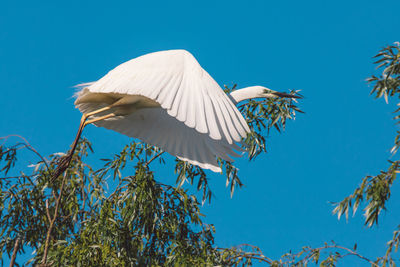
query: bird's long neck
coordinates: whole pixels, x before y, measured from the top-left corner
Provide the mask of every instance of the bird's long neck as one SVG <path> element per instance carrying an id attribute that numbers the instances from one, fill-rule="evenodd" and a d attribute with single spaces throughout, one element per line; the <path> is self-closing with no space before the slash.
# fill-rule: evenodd
<path id="1" fill-rule="evenodd" d="M 272 94 L 265 93 L 270 90 L 270 89 L 260 86 L 250 86 L 252 87 L 248 87 L 236 90 L 230 93 L 231 98 L 234 102 L 236 104 L 242 101 L 254 98 L 255 98 L 276 97 Z"/>

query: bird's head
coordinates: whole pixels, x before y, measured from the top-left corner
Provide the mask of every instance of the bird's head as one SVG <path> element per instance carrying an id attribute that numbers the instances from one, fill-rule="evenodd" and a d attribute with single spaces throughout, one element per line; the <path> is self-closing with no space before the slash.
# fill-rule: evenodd
<path id="1" fill-rule="evenodd" d="M 252 87 L 248 87 L 236 90 L 230 93 L 230 96 L 234 102 L 236 104 L 242 101 L 254 98 L 289 98 L 293 99 L 302 98 L 301 95 L 297 94 L 296 92 L 286 93 L 278 92 L 262 86 L 250 86 Z"/>

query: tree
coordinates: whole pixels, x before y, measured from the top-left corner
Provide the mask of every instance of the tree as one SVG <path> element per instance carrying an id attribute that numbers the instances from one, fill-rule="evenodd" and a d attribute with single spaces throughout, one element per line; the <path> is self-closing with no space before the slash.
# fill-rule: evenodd
<path id="1" fill-rule="evenodd" d="M 220 248 L 214 242 L 215 228 L 202 222 L 203 216 L 200 212 L 200 204 L 212 200 L 213 195 L 208 183 L 208 174 L 201 169 L 176 159 L 175 169 L 176 185 L 168 185 L 158 182 L 153 171 L 156 164 L 164 164 L 166 159 L 163 151 L 140 142 L 133 141 L 111 159 L 105 159 L 103 167 L 96 170 L 85 162 L 89 152 L 93 152 L 89 141 L 85 138 L 80 141 L 70 167 L 61 178 L 51 182 L 50 178 L 62 154 L 52 154 L 49 160 L 40 155 L 24 138 L 21 142 L 9 145 L 5 141 L 0 147 L 0 170 L 4 177 L 0 178 L 0 224 L 1 234 L 0 243 L 1 253 L 5 253 L 12 259 L 23 253 L 25 248 L 30 247 L 37 250 L 30 262 L 45 265 L 90 265 L 123 266 L 127 265 L 174 266 L 246 266 L 258 261 L 274 266 L 305 266 L 312 263 L 322 266 L 334 266 L 344 257 L 353 256 L 374 266 L 395 266 L 394 255 L 397 251 L 400 240 L 400 226 L 394 230 L 392 240 L 388 241 L 386 254 L 371 260 L 357 252 L 357 245 L 351 248 L 341 246 L 333 242 L 327 243 L 315 248 L 305 246 L 301 251 L 285 253 L 280 259 L 270 259 L 261 252 L 259 248 L 246 244 L 231 248 Z M 377 224 L 381 211 L 385 209 L 391 195 L 391 189 L 400 171 L 400 160 L 389 161 L 389 168 L 377 175 L 365 177 L 351 195 L 336 204 L 333 213 L 347 218 L 350 210 L 355 213 L 360 206 L 364 206 L 365 224 L 371 227 Z M 266 137 L 271 129 L 281 130 L 285 128 L 286 120 L 294 118 L 296 111 L 301 112 L 292 101 L 285 99 L 259 101 L 250 101 L 239 108 L 252 130 L 245 142 L 249 151 L 249 160 L 253 160 L 261 153 L 266 152 Z M 381 75 L 372 77 L 367 80 L 373 87 L 371 94 L 386 99 L 400 97 L 400 44 L 396 43 L 383 49 L 376 55 L 378 68 L 384 68 Z M 243 186 L 237 169 L 231 163 L 219 160 L 232 195 L 235 188 Z M 25 174 L 16 159 L 23 148 L 40 157 L 31 174 Z M 400 132 L 397 132 L 392 151 L 394 155 L 400 146 Z M 108 175 L 116 184 L 108 194 L 105 190 Z M 201 201 L 197 200 L 199 193 L 190 193 L 193 186 L 200 192 Z M 395 121 L 400 122 L 400 109 L 396 109 Z"/>
<path id="2" fill-rule="evenodd" d="M 221 248 L 214 244 L 214 226 L 205 224 L 202 220 L 203 216 L 200 212 L 200 202 L 196 193 L 190 193 L 190 186 L 185 186 L 185 182 L 196 187 L 200 194 L 202 203 L 212 200 L 212 192 L 209 186 L 207 173 L 200 168 L 175 158 L 175 170 L 176 185 L 169 185 L 158 182 L 153 171 L 154 167 L 160 164 L 165 164 L 165 154 L 160 149 L 135 140 L 110 159 L 103 159 L 104 166 L 97 170 L 85 162 L 88 154 L 93 152 L 90 142 L 86 138 L 81 139 L 73 156 L 71 164 L 62 177 L 52 180 L 53 173 L 65 154 L 56 152 L 47 159 L 41 155 L 21 136 L 21 142 L 8 144 L 10 136 L 6 136 L 0 148 L 0 170 L 3 175 L 0 179 L 0 226 L 1 232 L 0 245 L 2 256 L 5 252 L 11 260 L 11 266 L 17 256 L 23 253 L 27 247 L 34 249 L 35 253 L 29 262 L 35 265 L 50 266 L 181 266 L 250 265 L 255 260 L 272 263 L 258 248 L 250 245 L 243 245 L 232 248 Z M 266 136 L 272 128 L 280 131 L 284 129 L 287 120 L 295 117 L 296 112 L 301 112 L 291 99 L 270 99 L 262 101 L 249 101 L 239 107 L 252 130 L 244 142 L 249 151 L 249 160 L 253 160 L 261 153 L 266 152 Z M 239 178 L 237 168 L 229 162 L 219 159 L 231 193 L 243 184 Z M 24 148 L 40 158 L 30 173 L 16 160 Z M 227 93 L 234 89 L 226 88 Z M 105 191 L 108 186 L 112 191 Z"/>

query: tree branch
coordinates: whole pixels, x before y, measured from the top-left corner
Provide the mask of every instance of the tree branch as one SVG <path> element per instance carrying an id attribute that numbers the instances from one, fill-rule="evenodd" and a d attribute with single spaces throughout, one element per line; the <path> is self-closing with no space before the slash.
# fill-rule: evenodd
<path id="1" fill-rule="evenodd" d="M 17 253 L 19 249 L 20 244 L 20 240 L 21 241 L 19 237 L 17 237 L 16 241 L 15 239 L 14 249 L 13 247 L 13 252 L 10 262 L 9 267 L 13 267 L 15 263 Z"/>
<path id="2" fill-rule="evenodd" d="M 17 137 L 21 139 L 25 142 L 25 146 L 30 150 L 36 154 L 44 163 L 46 166 L 49 173 L 51 174 L 50 168 L 49 167 L 47 163 L 47 161 L 37 150 L 33 148 L 29 142 L 23 137 L 19 135 L 13 134 L 2 137 L 0 137 L 0 141 L 2 139 L 4 139 L 4 143 L 9 137 Z"/>
<path id="3" fill-rule="evenodd" d="M 146 167 L 150 165 L 149 164 L 164 153 L 164 151 L 161 151 L 161 152 L 154 156 L 152 157 L 154 158 L 152 158 L 148 161 L 147 162 L 145 165 Z"/>
<path id="4" fill-rule="evenodd" d="M 47 260 L 48 250 L 54 224 L 57 218 L 57 216 L 63 190 L 65 183 L 66 178 L 66 174 L 64 174 L 62 182 L 60 189 L 60 192 L 56 201 L 56 204 L 54 214 L 52 219 L 50 222 L 49 228 L 47 232 L 46 240 L 45 245 L 44 252 L 42 260 L 42 265 L 46 266 Z"/>
<path id="5" fill-rule="evenodd" d="M 373 261 L 363 256 L 355 251 L 346 247 L 340 246 L 335 244 L 331 245 L 326 244 L 326 245 L 321 247 L 315 248 L 311 248 L 309 247 L 305 248 L 300 252 L 296 254 L 291 254 L 287 256 L 292 256 L 293 258 L 297 258 L 301 256 L 304 252 L 308 252 L 308 254 L 302 259 L 298 261 L 303 262 L 307 262 L 311 259 L 312 259 L 315 254 L 315 252 L 320 252 L 324 250 L 330 249 L 334 249 L 334 248 L 347 251 L 348 253 L 343 255 L 337 254 L 340 258 L 351 255 L 359 258 L 366 261 L 371 264 L 371 266 L 379 267 L 380 266 Z M 290 263 L 294 263 L 294 259 L 293 261 Z"/>
<path id="6" fill-rule="evenodd" d="M 356 252 L 355 251 L 345 247 L 336 245 L 332 245 L 330 246 L 326 246 L 325 248 L 336 248 L 344 250 L 349 252 L 350 253 L 346 255 L 352 255 L 364 260 L 368 262 L 373 266 L 379 267 L 380 266 L 371 260 L 367 258 Z M 324 247 L 322 247 L 321 250 L 324 249 Z"/>
<path id="7" fill-rule="evenodd" d="M 31 174 L 33 175 L 28 175 L 12 176 L 4 177 L 0 177 L 0 180 L 15 179 L 21 179 L 31 177 L 37 176 L 37 174 Z"/>

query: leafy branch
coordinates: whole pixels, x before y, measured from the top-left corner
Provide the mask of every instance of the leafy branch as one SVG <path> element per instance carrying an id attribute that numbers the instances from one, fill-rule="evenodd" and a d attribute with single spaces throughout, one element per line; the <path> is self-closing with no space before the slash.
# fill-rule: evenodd
<path id="1" fill-rule="evenodd" d="M 368 176 L 363 179 L 361 185 L 356 188 L 354 192 L 339 203 L 335 203 L 335 207 L 333 213 L 338 215 L 338 220 L 344 214 L 347 220 L 349 211 L 352 207 L 354 216 L 361 202 L 365 200 L 367 201 L 368 205 L 364 208 L 365 224 L 370 227 L 378 222 L 379 215 L 382 210 L 386 210 L 385 206 L 391 195 L 391 187 L 397 176 L 400 171 L 400 161 L 396 161 L 391 163 L 391 165 L 387 171 L 382 171 L 378 176 Z"/>
<path id="2" fill-rule="evenodd" d="M 388 104 L 388 96 L 393 97 L 397 95 L 398 99 L 400 96 L 400 43 L 398 41 L 392 45 L 385 47 L 374 57 L 378 60 L 374 64 L 379 64 L 376 68 L 383 68 L 382 73 L 378 76 L 374 75 L 367 79 L 367 82 L 373 85 L 373 89 L 371 90 L 371 94 L 375 94 L 375 98 L 379 98 L 383 97 Z M 400 132 L 398 131 L 395 139 L 395 143 L 391 150 L 393 154 L 397 151 L 400 145 Z M 393 112 L 397 114 L 394 118 L 397 122 L 395 123 L 400 124 L 400 114 L 399 116 L 400 108 L 400 103 L 397 104 L 398 108 Z"/>
<path id="3" fill-rule="evenodd" d="M 343 213 L 348 220 L 349 209 L 353 209 L 353 216 L 362 202 L 367 201 L 364 210 L 365 224 L 371 227 L 378 222 L 379 216 L 382 210 L 386 210 L 386 204 L 389 200 L 391 195 L 391 189 L 400 171 L 400 161 L 389 161 L 390 165 L 388 169 L 375 176 L 368 176 L 363 179 L 360 185 L 355 189 L 353 193 L 345 198 L 341 201 L 336 203 L 333 213 L 338 215 L 339 220 Z M 384 48 L 375 56 L 378 69 L 383 68 L 381 75 L 376 76 L 374 75 L 366 80 L 374 86 L 370 94 L 375 94 L 376 98 L 384 98 L 388 104 L 388 97 L 400 97 L 400 43 L 397 42 L 392 45 Z M 392 253 L 397 251 L 399 243 L 399 230 L 394 230 L 393 237 L 388 243 L 388 247 L 385 256 L 378 258 L 376 262 L 384 265 L 395 266 L 395 262 L 392 258 Z M 392 154 L 395 154 L 400 146 L 400 133 L 398 130 L 395 139 L 395 143 L 391 150 Z M 397 103 L 398 108 L 394 111 L 396 123 L 400 124 L 400 103 Z"/>
<path id="4" fill-rule="evenodd" d="M 249 159 L 252 160 L 256 158 L 260 153 L 267 152 L 266 137 L 269 135 L 270 129 L 275 128 L 279 133 L 284 130 L 286 127 L 287 120 L 294 120 L 296 116 L 296 112 L 305 113 L 296 105 L 297 100 L 293 98 L 265 98 L 267 99 L 260 100 L 260 99 L 247 101 L 239 106 L 238 108 L 248 124 L 251 131 L 244 141 L 245 147 L 248 151 Z M 236 84 L 231 88 L 225 87 L 225 92 L 230 93 L 236 88 Z M 289 94 L 302 97 L 299 91 L 290 91 Z"/>
<path id="5" fill-rule="evenodd" d="M 368 262 L 371 266 L 378 267 L 378 263 L 364 256 L 357 252 L 357 245 L 356 243 L 352 249 L 342 246 L 338 245 L 332 241 L 330 244 L 326 243 L 320 247 L 314 248 L 307 246 L 302 248 L 301 252 L 295 253 L 290 252 L 283 255 L 280 260 L 272 262 L 271 266 L 308 266 L 309 263 L 319 264 L 321 266 L 335 266 L 339 260 L 349 256 L 353 256 L 357 257 L 362 260 Z"/>
<path id="6" fill-rule="evenodd" d="M 400 161 L 389 161 L 390 165 L 387 171 L 381 171 L 380 175 L 372 176 L 368 176 L 363 179 L 361 185 L 349 196 L 340 202 L 334 204 L 337 206 L 334 208 L 333 213 L 338 215 L 339 220 L 341 215 L 345 214 L 347 220 L 349 210 L 352 206 L 354 215 L 360 203 L 365 200 L 367 204 L 364 210 L 365 220 L 365 224 L 370 227 L 374 224 L 378 224 L 378 218 L 381 210 L 385 210 L 386 202 L 390 199 L 391 191 L 391 187 L 396 179 L 400 169 Z M 388 102 L 388 96 L 393 97 L 397 94 L 400 98 L 400 43 L 395 43 L 394 45 L 388 46 L 382 49 L 374 58 L 378 58 L 375 64 L 379 64 L 377 68 L 383 68 L 382 74 L 378 76 L 372 76 L 366 80 L 374 86 L 370 94 L 376 94 L 376 98 L 384 97 Z M 395 139 L 395 144 L 391 151 L 395 154 L 399 146 L 400 137 L 399 132 Z M 400 115 L 398 115 L 394 118 L 399 121 Z M 400 109 L 396 109 L 395 113 L 399 113 Z"/>
<path id="7" fill-rule="evenodd" d="M 26 141 L 9 146 L 0 145 L 0 173 L 4 174 L 0 179 L 0 259 L 4 252 L 14 259 L 29 246 L 36 251 L 29 263 L 36 265 L 55 265 L 59 262 L 68 265 L 99 265 L 118 266 L 122 264 L 133 265 L 174 265 L 181 266 L 251 264 L 251 260 L 263 260 L 267 259 L 259 250 L 249 246 L 221 250 L 214 245 L 214 226 L 203 223 L 200 205 L 206 201 L 211 201 L 212 193 L 209 183 L 209 174 L 202 169 L 177 159 L 175 169 L 177 178 L 175 187 L 163 184 L 155 180 L 153 169 L 165 164 L 165 153 L 158 148 L 141 142 L 133 141 L 110 159 L 102 159 L 103 166 L 96 170 L 83 161 L 93 151 L 90 142 L 83 138 L 74 143 L 75 153 L 57 153 L 50 156 L 50 160 L 46 160 Z M 251 101 L 241 107 L 243 113 L 254 106 L 255 115 L 248 119 L 254 137 L 243 141 L 251 147 L 255 147 L 251 160 L 265 150 L 265 136 L 273 126 L 279 130 L 284 129 L 287 119 L 293 119 L 295 114 L 293 105 L 285 100 L 274 100 L 261 105 Z M 28 149 L 40 158 L 28 174 L 22 172 L 15 174 L 17 155 L 21 149 Z M 217 159 L 226 177 L 226 184 L 233 195 L 235 188 L 243 186 L 238 174 L 238 169 L 230 162 Z M 201 203 L 182 186 L 186 181 L 196 185 L 196 189 L 202 193 Z M 49 178 L 57 177 L 59 172 L 65 170 L 57 165 L 61 162 L 68 163 L 62 180 Z M 109 180 L 118 181 L 114 186 Z"/>

